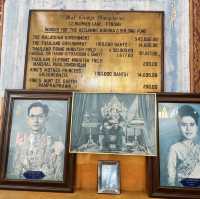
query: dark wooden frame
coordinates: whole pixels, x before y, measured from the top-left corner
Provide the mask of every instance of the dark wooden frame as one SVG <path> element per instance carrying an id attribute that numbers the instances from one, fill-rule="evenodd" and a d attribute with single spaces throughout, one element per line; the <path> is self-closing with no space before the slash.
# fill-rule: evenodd
<path id="1" fill-rule="evenodd" d="M 0 189 L 22 190 L 41 191 L 69 192 L 73 192 L 74 177 L 75 169 L 75 155 L 69 153 L 69 133 L 71 118 L 71 101 L 72 93 L 66 92 L 57 92 L 37 91 L 15 90 L 6 90 L 5 97 L 4 109 L 3 122 L 3 127 L 0 136 L 0 162 L 1 160 L 0 169 Z M 7 162 L 8 156 L 9 142 L 11 130 L 12 118 L 14 101 L 18 99 L 29 99 L 52 100 L 60 100 L 69 101 L 70 107 L 68 111 L 68 124 L 66 127 L 67 134 L 65 140 L 64 167 L 64 180 L 56 182 L 57 181 L 43 181 L 35 180 L 33 181 L 24 179 L 16 180 L 6 179 L 5 175 L 6 173 Z"/>
<path id="2" fill-rule="evenodd" d="M 199 199 L 200 197 L 200 188 L 179 187 L 167 186 L 161 186 L 160 183 L 160 162 L 159 133 L 159 125 L 158 116 L 157 119 L 158 123 L 157 128 L 157 133 L 158 153 L 158 157 L 148 157 L 147 161 L 148 165 L 147 170 L 148 176 L 148 180 L 147 184 L 148 186 L 149 196 L 154 197 L 168 198 L 172 198 Z M 174 93 L 175 94 L 169 93 L 159 93 L 161 94 L 157 94 L 157 107 L 159 102 L 174 103 L 196 103 L 200 105 L 200 95 L 194 94 Z"/>
<path id="3" fill-rule="evenodd" d="M 96 193 L 105 194 L 120 194 L 120 165 L 119 161 L 115 161 L 103 160 L 102 161 L 98 161 L 98 192 Z M 101 183 L 102 183 L 101 179 L 102 173 L 102 165 L 117 165 L 117 179 L 119 187 L 119 188 L 116 192 L 115 188 L 113 191 L 107 190 L 102 190 Z"/>
<path id="4" fill-rule="evenodd" d="M 200 76 L 200 41 L 199 43 L 200 37 L 200 1 L 198 0 L 190 0 L 190 36 L 191 34 L 190 41 L 190 84 L 190 91 L 197 93 L 200 93 L 200 80 L 199 82 Z"/>

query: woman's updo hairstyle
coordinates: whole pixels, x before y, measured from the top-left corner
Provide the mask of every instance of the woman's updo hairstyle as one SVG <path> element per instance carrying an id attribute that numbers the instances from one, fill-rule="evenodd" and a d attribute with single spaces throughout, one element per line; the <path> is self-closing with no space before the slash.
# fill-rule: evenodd
<path id="1" fill-rule="evenodd" d="M 178 110 L 178 116 L 177 114 L 178 118 L 178 121 L 180 121 L 182 117 L 187 116 L 191 116 L 195 121 L 198 126 L 198 122 L 199 116 L 198 112 L 194 110 L 194 108 L 188 105 L 185 105 L 181 106 Z"/>

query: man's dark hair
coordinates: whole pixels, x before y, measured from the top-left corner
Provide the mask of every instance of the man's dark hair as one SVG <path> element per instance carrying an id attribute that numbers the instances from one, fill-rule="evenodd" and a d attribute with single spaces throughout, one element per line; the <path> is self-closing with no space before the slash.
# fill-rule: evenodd
<path id="1" fill-rule="evenodd" d="M 30 113 L 30 110 L 34 107 L 41 107 L 42 108 L 45 115 L 46 117 L 48 115 L 49 109 L 47 105 L 45 104 L 40 103 L 42 102 L 34 102 L 36 103 L 32 103 L 28 108 L 28 117 Z"/>
<path id="2" fill-rule="evenodd" d="M 179 121 L 182 117 L 187 116 L 191 116 L 195 121 L 198 126 L 198 123 L 199 115 L 197 111 L 195 111 L 193 107 L 188 105 L 184 105 L 182 106 L 178 109 L 178 113 Z"/>

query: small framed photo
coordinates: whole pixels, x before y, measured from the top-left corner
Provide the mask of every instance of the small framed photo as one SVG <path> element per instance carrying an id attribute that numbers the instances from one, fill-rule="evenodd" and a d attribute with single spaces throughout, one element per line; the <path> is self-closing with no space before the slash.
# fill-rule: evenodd
<path id="1" fill-rule="evenodd" d="M 103 193 L 116 194 L 120 194 L 120 169 L 119 162 L 117 161 L 99 161 L 98 164 L 98 193 Z"/>
<path id="2" fill-rule="evenodd" d="M 149 186 L 150 196 L 154 197 L 179 198 L 200 198 L 200 133 L 199 129 L 200 123 L 200 99 L 199 95 L 191 94 L 157 94 L 157 103 L 158 111 L 157 115 L 158 119 L 158 127 L 157 131 L 158 141 L 158 157 L 153 157 L 148 159 L 149 178 Z"/>
<path id="3" fill-rule="evenodd" d="M 120 154 L 125 154 L 153 156 L 157 155 L 156 132 L 156 98 L 155 94 L 131 94 L 109 93 L 74 93 L 72 107 L 72 119 L 70 143 L 70 153 L 87 153 Z"/>
<path id="4" fill-rule="evenodd" d="M 6 90 L 3 129 L 0 139 L 0 156 L 1 160 L 0 169 L 0 189 L 12 189 L 27 190 L 48 191 L 69 192 L 73 192 L 74 164 L 75 158 L 73 154 L 69 154 L 69 134 L 71 114 L 71 93 L 57 92 L 34 91 L 16 90 Z"/>

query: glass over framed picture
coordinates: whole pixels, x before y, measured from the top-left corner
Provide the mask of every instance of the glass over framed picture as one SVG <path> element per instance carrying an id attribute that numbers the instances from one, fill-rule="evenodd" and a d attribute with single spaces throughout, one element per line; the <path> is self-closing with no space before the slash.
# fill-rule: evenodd
<path id="1" fill-rule="evenodd" d="M 200 198 L 200 134 L 199 130 L 200 104 L 200 100 L 199 95 L 191 94 L 160 94 L 157 96 L 158 116 L 158 144 L 159 148 L 158 153 L 159 157 L 149 158 L 149 175 L 150 195 L 153 196 L 172 198 Z"/>
<path id="2" fill-rule="evenodd" d="M 105 93 L 74 93 L 73 97 L 72 124 L 71 128 L 70 151 L 72 153 L 102 153 L 144 155 L 148 155 L 153 156 L 157 154 L 156 133 L 156 121 L 155 117 L 156 113 L 156 105 L 155 107 L 156 98 L 155 94 L 127 94 L 111 93 L 113 94 Z"/>
<path id="3" fill-rule="evenodd" d="M 98 193 L 105 193 L 116 194 L 120 194 L 120 169 L 119 162 L 117 161 L 99 161 L 98 164 Z"/>
<path id="4" fill-rule="evenodd" d="M 52 191 L 73 192 L 73 186 L 74 164 L 75 157 L 71 154 L 68 153 L 69 132 L 69 128 L 71 116 L 71 93 L 55 92 L 26 91 L 24 90 L 7 90 L 5 97 L 5 108 L 4 115 L 3 132 L 1 135 L 1 149 L 0 153 L 2 161 L 0 167 L 1 174 L 0 179 L 0 188 L 11 189 L 20 189 L 48 191 Z"/>

